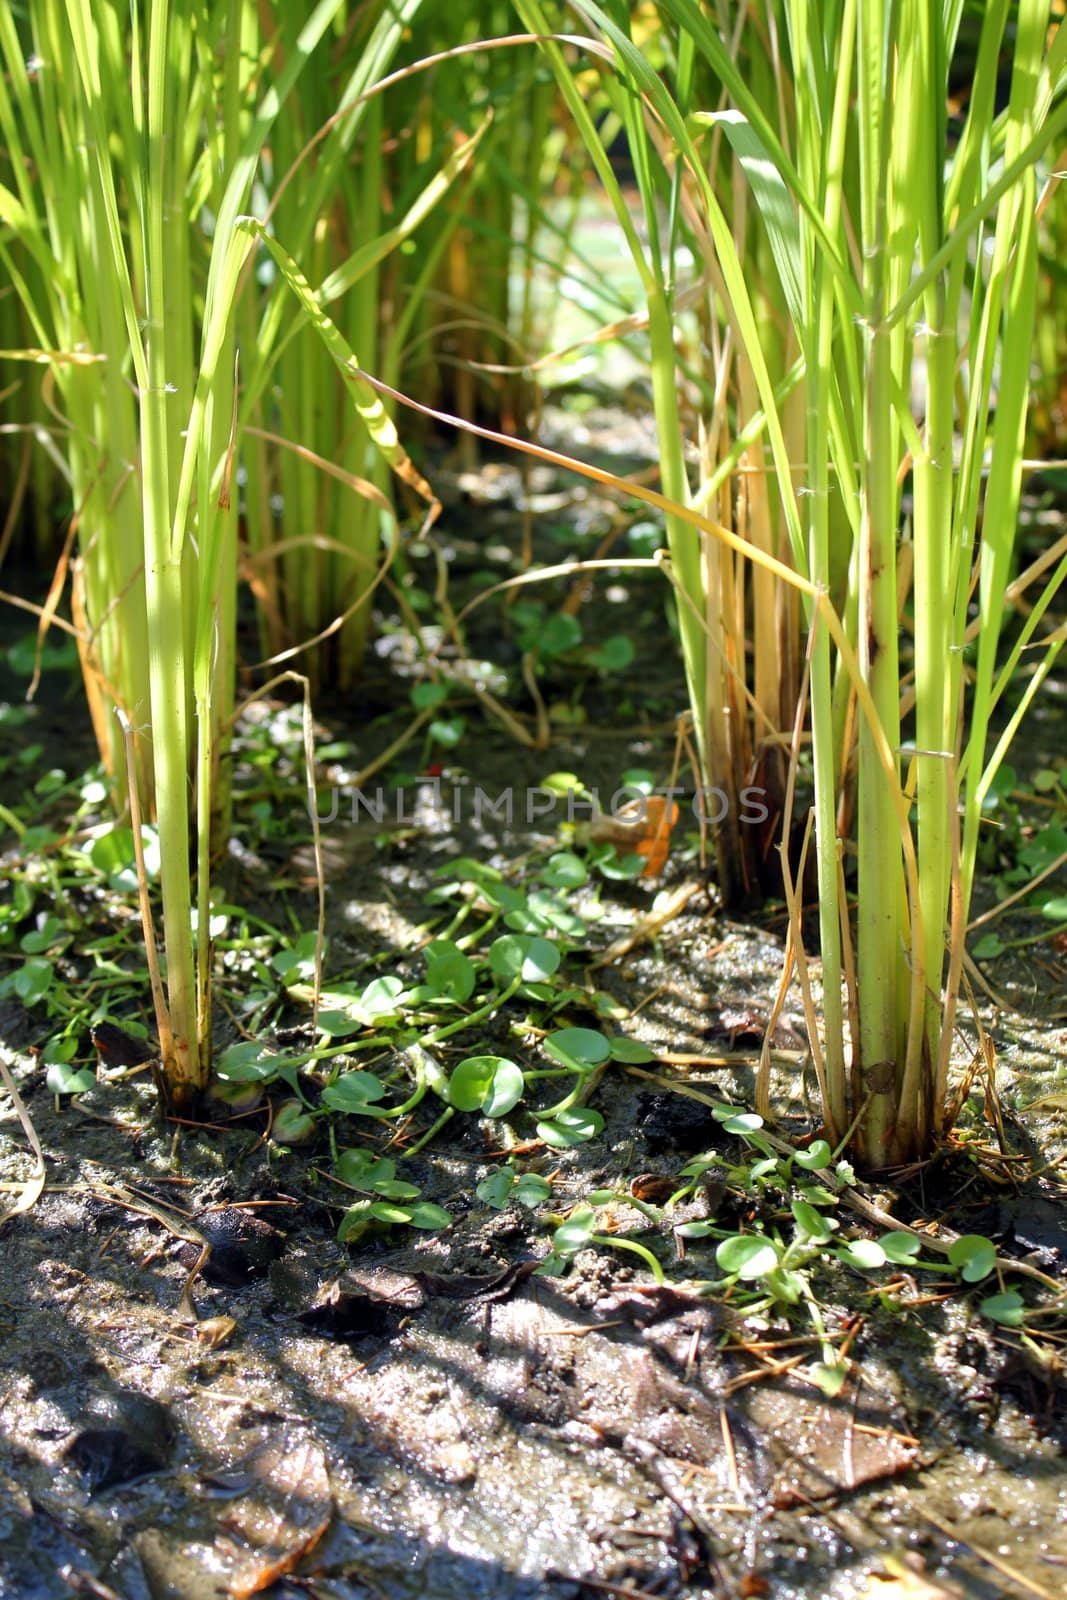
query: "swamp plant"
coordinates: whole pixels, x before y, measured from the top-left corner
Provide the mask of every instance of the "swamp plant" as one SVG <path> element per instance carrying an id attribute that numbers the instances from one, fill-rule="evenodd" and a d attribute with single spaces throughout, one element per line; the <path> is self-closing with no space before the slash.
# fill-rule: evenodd
<path id="1" fill-rule="evenodd" d="M 235 306 L 267 238 L 263 226 L 241 220 L 252 204 L 267 210 L 263 157 L 292 92 L 344 10 L 342 0 L 323 0 L 306 16 L 286 13 L 266 35 L 254 6 L 159 0 L 132 9 L 77 0 L 33 0 L 22 18 L 0 11 L 0 122 L 7 154 L 0 192 L 0 256 L 35 341 L 15 354 L 46 373 L 45 400 L 57 421 L 79 549 L 72 567 L 72 609 L 93 723 L 117 805 L 158 821 L 167 995 L 157 986 L 156 1009 L 164 1071 L 175 1102 L 186 1101 L 206 1081 L 210 1036 L 210 861 L 214 821 L 225 814 L 224 754 L 234 701 L 240 423 L 270 370 L 272 301 L 262 324 L 245 318 L 239 361 Z M 419 9 L 420 0 L 374 7 L 340 101 L 360 107 Z M 286 250 L 278 250 L 278 277 L 300 320 L 325 317 Z M 343 263 L 341 293 L 387 253 L 397 238 L 387 230 Z M 316 172 L 318 210 L 328 214 L 346 148 L 341 133 Z M 400 454 L 375 396 L 360 413 L 366 434 L 396 463 Z M 195 813 L 199 917 L 194 941 L 189 863 Z M 356 368 L 343 338 L 331 353 Z"/>
<path id="2" fill-rule="evenodd" d="M 696 496 L 677 446 L 661 459 L 663 490 L 679 509 L 667 525 L 690 693 L 698 723 L 707 711 L 707 598 L 714 586 L 709 537 L 800 592 L 808 623 L 812 774 L 822 973 L 822 1022 L 817 1021 L 800 926 L 800 895 L 781 854 L 826 1129 L 832 1143 L 851 1137 L 865 1165 L 875 1169 L 920 1157 L 949 1120 L 949 1069 L 982 809 L 1015 727 L 1052 664 L 1060 641 L 1051 635 L 1004 732 L 992 739 L 993 716 L 1066 571 L 1055 561 L 1006 655 L 999 651 L 1017 527 L 1037 277 L 1036 164 L 1067 128 L 1063 83 L 1067 36 L 1043 0 L 984 7 L 966 115 L 951 133 L 947 97 L 963 9 L 959 0 L 840 0 L 815 12 L 802 0 L 746 8 L 785 66 L 769 79 L 781 102 L 766 104 L 730 50 L 728 21 L 687 0 L 665 0 L 655 11 L 670 72 L 656 73 L 636 38 L 646 10 L 574 0 L 591 38 L 578 46 L 546 45 L 558 74 L 572 73 L 568 104 L 610 194 L 606 155 L 578 86 L 573 57 L 610 58 L 645 207 L 647 248 L 619 213 L 645 277 L 657 407 L 678 439 L 673 310 L 677 298 L 665 244 L 681 208 L 700 218 L 728 335 L 743 350 L 752 378 L 733 421 L 739 439 L 762 438 L 775 475 L 794 571 L 741 531 L 692 514 Z M 806 422 L 803 464 L 789 450 L 781 372 L 772 371 L 747 272 L 701 135 L 709 123 L 726 134 L 759 210 L 798 351 Z M 711 105 L 693 97 L 697 62 L 722 93 Z M 522 0 L 524 19 L 548 32 L 541 8 Z M 996 104 L 999 78 L 1011 80 L 1007 104 Z"/>

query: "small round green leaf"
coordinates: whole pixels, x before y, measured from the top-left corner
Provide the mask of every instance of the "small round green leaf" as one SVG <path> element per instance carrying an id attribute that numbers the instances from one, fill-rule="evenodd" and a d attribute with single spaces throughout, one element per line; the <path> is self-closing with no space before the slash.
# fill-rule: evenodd
<path id="1" fill-rule="evenodd" d="M 390 1200 L 404 1201 L 417 1199 L 420 1192 L 419 1188 L 412 1184 L 397 1180 L 381 1180 L 374 1183 L 374 1194 Z"/>
<path id="2" fill-rule="evenodd" d="M 323 1090 L 322 1102 L 334 1110 L 354 1115 L 364 1113 L 385 1095 L 385 1086 L 375 1075 L 357 1070 L 343 1073 L 336 1081 Z"/>
<path id="3" fill-rule="evenodd" d="M 398 1014 L 398 1003 L 404 989 L 403 981 L 393 975 L 374 980 L 366 986 L 360 997 L 360 1007 L 369 1022 L 383 1022 L 387 1018 Z"/>
<path id="4" fill-rule="evenodd" d="M 595 1213 L 590 1207 L 579 1207 L 571 1215 L 556 1231 L 553 1237 L 553 1250 L 562 1255 L 572 1255 L 589 1245 L 595 1228 Z"/>
<path id="5" fill-rule="evenodd" d="M 54 972 L 52 963 L 40 957 L 31 957 L 14 973 L 14 989 L 20 1000 L 27 1006 L 33 1005 L 42 999 L 48 992 L 53 982 Z"/>
<path id="6" fill-rule="evenodd" d="M 836 1252 L 838 1259 L 848 1266 L 861 1271 L 874 1270 L 885 1265 L 886 1255 L 880 1243 L 864 1239 L 857 1239 L 849 1244 L 840 1247 Z"/>
<path id="7" fill-rule="evenodd" d="M 552 889 L 573 889 L 581 886 L 586 882 L 588 874 L 584 862 L 572 852 L 564 851 L 553 854 L 540 872 L 541 880 Z"/>
<path id="8" fill-rule="evenodd" d="M 682 1238 L 702 1238 L 715 1231 L 717 1224 L 712 1220 L 700 1220 L 681 1224 L 673 1230 L 676 1235 Z"/>
<path id="9" fill-rule="evenodd" d="M 366 1024 L 361 1014 L 347 1010 L 334 1007 L 320 1008 L 318 1015 L 318 1025 L 321 1034 L 328 1035 L 332 1038 L 344 1038 L 363 1030 Z"/>
<path id="10" fill-rule="evenodd" d="M 605 842 L 592 846 L 589 853 L 589 858 L 603 877 L 613 881 L 631 880 L 640 877 L 644 872 L 648 864 L 645 857 L 635 853 L 620 855 L 612 844 Z"/>
<path id="11" fill-rule="evenodd" d="M 746 1280 L 761 1278 L 776 1269 L 779 1263 L 778 1249 L 771 1241 L 759 1235 L 735 1235 L 719 1243 L 716 1252 L 716 1261 L 722 1271 Z"/>
<path id="12" fill-rule="evenodd" d="M 498 1118 L 507 1114 L 522 1098 L 525 1086 L 523 1074 L 516 1064 L 505 1058 L 493 1055 L 470 1056 L 456 1066 L 449 1080 L 448 1101 L 458 1110 L 471 1112 L 481 1110 L 487 1117 Z"/>
<path id="13" fill-rule="evenodd" d="M 1025 1313 L 1025 1304 L 1017 1291 L 1011 1290 L 983 1299 L 979 1308 L 982 1315 L 1001 1325 L 1009 1327 L 1018 1327 L 1022 1325 Z"/>
<path id="14" fill-rule="evenodd" d="M 563 772 L 555 772 L 544 776 L 540 786 L 550 793 L 561 797 L 570 794 L 575 794 L 583 792 L 583 785 L 579 777 L 573 773 Z"/>
<path id="15" fill-rule="evenodd" d="M 475 1193 L 478 1199 L 495 1210 L 505 1210 L 510 1203 L 516 1180 L 514 1168 L 504 1167 L 491 1173 L 477 1185 Z"/>
<path id="16" fill-rule="evenodd" d="M 533 1209 L 549 1200 L 552 1194 L 552 1185 L 537 1173 L 524 1173 L 517 1180 L 514 1187 L 513 1198 L 520 1204 L 529 1209 Z"/>
<path id="17" fill-rule="evenodd" d="M 832 1156 L 832 1149 L 825 1139 L 816 1139 L 807 1150 L 799 1151 L 794 1158 L 795 1164 L 805 1170 L 810 1171 L 820 1171 L 828 1167 Z"/>
<path id="18" fill-rule="evenodd" d="M 73 1095 L 83 1093 L 92 1088 L 96 1081 L 94 1073 L 88 1069 L 76 1070 L 68 1064 L 57 1062 L 48 1067 L 46 1075 L 46 1083 L 50 1092 L 55 1095 Z"/>
<path id="19" fill-rule="evenodd" d="M 561 957 L 559 946 L 541 936 L 521 934 L 508 934 L 495 939 L 488 954 L 490 968 L 495 976 L 506 983 L 520 979 L 525 983 L 540 982 L 551 978 L 558 969 Z"/>
<path id="20" fill-rule="evenodd" d="M 756 1113 L 744 1112 L 724 1119 L 722 1125 L 725 1131 L 742 1136 L 755 1132 L 763 1126 L 764 1119 Z"/>
<path id="21" fill-rule="evenodd" d="M 24 935 L 19 942 L 21 950 L 28 955 L 39 955 L 62 942 L 64 946 L 70 942 L 71 935 L 57 917 L 49 915 L 42 919 L 40 926 Z"/>
<path id="22" fill-rule="evenodd" d="M 423 682 L 415 686 L 411 692 L 411 701 L 415 709 L 419 711 L 434 709 L 441 704 L 448 698 L 449 690 L 448 685 L 437 682 Z"/>
<path id="23" fill-rule="evenodd" d="M 911 1234 L 900 1232 L 893 1232 L 882 1235 L 878 1242 L 884 1253 L 886 1260 L 894 1264 L 907 1265 L 911 1263 L 919 1256 L 922 1247 L 920 1239 Z"/>
<path id="24" fill-rule="evenodd" d="M 949 1250 L 948 1257 L 951 1264 L 959 1269 L 963 1280 L 969 1283 L 979 1282 L 993 1272 L 996 1262 L 996 1250 L 991 1240 L 982 1236 L 970 1234 L 962 1236 L 954 1241 Z"/>
<path id="25" fill-rule="evenodd" d="M 635 655 L 634 645 L 628 635 L 615 635 L 606 639 L 600 647 L 590 652 L 589 657 L 590 664 L 600 673 L 608 673 L 622 671 L 633 662 Z"/>
<path id="26" fill-rule="evenodd" d="M 529 633 L 524 641 L 525 649 L 536 648 L 542 656 L 552 657 L 564 654 L 582 643 L 582 628 L 577 618 L 568 613 L 560 612 L 553 615 Z"/>
<path id="27" fill-rule="evenodd" d="M 601 1132 L 603 1127 L 603 1117 L 598 1111 L 582 1107 L 559 1112 L 554 1118 L 537 1121 L 537 1135 L 552 1148 L 565 1149 L 587 1142 Z"/>
<path id="28" fill-rule="evenodd" d="M 522 892 L 505 883 L 485 882 L 480 887 L 481 896 L 490 906 L 503 912 L 507 915 L 522 911 L 526 903 L 526 897 Z"/>
<path id="29" fill-rule="evenodd" d="M 583 919 L 574 913 L 559 896 L 548 891 L 534 891 L 527 895 L 527 913 L 538 922 L 541 928 L 559 932 L 570 938 L 581 940 L 586 936 L 586 925 Z"/>
<path id="30" fill-rule="evenodd" d="M 270 1135 L 275 1144 L 286 1146 L 298 1145 L 305 1142 L 312 1136 L 315 1126 L 314 1118 L 308 1114 L 299 1100 L 291 1099 L 282 1103 L 276 1110 L 271 1124 Z"/>
<path id="31" fill-rule="evenodd" d="M 459 744 L 463 737 L 467 725 L 463 716 L 455 715 L 450 717 L 435 718 L 427 727 L 427 736 L 430 742 L 446 748 L 453 748 Z"/>
<path id="32" fill-rule="evenodd" d="M 69 1063 L 77 1052 L 78 1040 L 74 1035 L 66 1035 L 53 1040 L 48 1043 L 41 1054 L 40 1059 L 43 1064 L 48 1065 L 54 1062 Z"/>
<path id="33" fill-rule="evenodd" d="M 278 951 L 271 957 L 271 964 L 275 972 L 288 984 L 311 981 L 314 977 L 317 940 L 316 932 L 310 931 L 300 936 L 291 948 Z"/>
<path id="34" fill-rule="evenodd" d="M 433 940 L 424 951 L 427 967 L 427 985 L 437 993 L 461 1005 L 469 998 L 475 988 L 477 973 L 473 962 L 452 940 Z"/>
<path id="35" fill-rule="evenodd" d="M 335 1165 L 336 1174 L 342 1182 L 354 1188 L 371 1190 L 380 1182 L 392 1180 L 395 1173 L 395 1162 L 389 1158 L 376 1156 L 372 1151 L 358 1147 L 341 1150 Z"/>
<path id="36" fill-rule="evenodd" d="M 544 1039 L 545 1053 L 552 1059 L 573 1071 L 586 1072 L 608 1060 L 611 1054 L 611 1043 L 600 1031 L 581 1028 L 568 1028 L 555 1031 Z"/>
<path id="37" fill-rule="evenodd" d="M 411 1226 L 426 1231 L 437 1231 L 450 1225 L 453 1219 L 450 1213 L 440 1206 L 429 1202 L 422 1202 L 410 1208 L 409 1219 Z"/>
<path id="38" fill-rule="evenodd" d="M 655 1053 L 641 1042 L 621 1035 L 616 1035 L 609 1038 L 610 1055 L 612 1059 L 621 1063 L 632 1064 L 646 1063 L 655 1059 Z"/>
<path id="39" fill-rule="evenodd" d="M 407 1207 L 403 1207 L 386 1200 L 376 1200 L 371 1203 L 369 1210 L 370 1216 L 378 1220 L 391 1224 L 406 1224 L 412 1220 L 412 1210 Z"/>
<path id="40" fill-rule="evenodd" d="M 216 1073 L 221 1078 L 232 1083 L 268 1082 L 274 1079 L 282 1068 L 290 1064 L 289 1058 L 275 1052 L 262 1042 L 250 1040 L 237 1043 L 228 1047 L 216 1063 Z"/>

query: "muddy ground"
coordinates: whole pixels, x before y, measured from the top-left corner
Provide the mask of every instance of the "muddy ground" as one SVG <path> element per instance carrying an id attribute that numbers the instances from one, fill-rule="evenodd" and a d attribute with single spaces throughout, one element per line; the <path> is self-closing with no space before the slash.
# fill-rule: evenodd
<path id="1" fill-rule="evenodd" d="M 679 1241 L 669 1226 L 639 1233 L 665 1263 L 667 1288 L 620 1250 L 587 1249 L 564 1277 L 538 1276 L 551 1230 L 528 1209 L 489 1210 L 474 1189 L 500 1158 L 502 1128 L 465 1116 L 441 1132 L 404 1172 L 455 1217 L 438 1235 L 399 1229 L 349 1248 L 335 1241 L 340 1207 L 315 1167 L 324 1147 L 286 1154 L 269 1140 L 267 1113 L 201 1128 L 163 1119 L 148 1075 L 102 1080 L 78 1100 L 54 1101 L 29 1050 L 48 1032 L 33 1015 L 7 1004 L 0 1037 L 47 1158 L 47 1187 L 32 1210 L 3 1226 L 0 1276 L 0 1598 L 25 1600 L 80 1594 L 125 1600 L 193 1600 L 257 1592 L 338 1600 L 591 1600 L 595 1597 L 791 1597 L 1061 1595 L 1067 1582 L 1067 1385 L 1051 1341 L 1036 1349 L 976 1315 L 977 1295 L 927 1273 L 886 1306 L 868 1278 L 829 1262 L 812 1279 L 831 1335 L 851 1334 L 846 1387 L 829 1400 L 802 1373 L 819 1349 L 803 1316 L 753 1318 L 694 1289 L 715 1274 L 713 1239 Z M 621 688 L 589 676 L 580 726 L 556 727 L 548 749 L 528 750 L 472 707 L 462 748 L 441 759 L 443 805 L 426 785 L 394 826 L 340 820 L 327 831 L 333 957 L 346 972 L 412 971 L 436 869 L 461 851 L 503 865 L 553 838 L 552 827 L 471 820 L 454 787 L 534 784 L 559 769 L 605 785 L 631 765 L 670 771 L 677 665 L 661 644 L 662 596 L 630 589 L 638 662 Z M 782 959 L 781 919 L 730 920 L 702 888 L 655 937 L 594 978 L 654 1054 L 656 1082 L 616 1065 L 597 1084 L 604 1135 L 574 1152 L 528 1151 L 564 1210 L 592 1189 L 673 1180 L 689 1156 L 741 1147 L 672 1082 L 745 1104 Z M 1020 1009 L 983 1013 L 1000 1049 L 1003 1131 L 1015 1167 L 946 1155 L 881 1206 L 984 1234 L 1058 1278 L 1067 1274 L 1063 1109 L 1018 1109 L 1065 1088 L 1061 979 L 1051 950 L 1043 967 L 1024 961 L 992 974 Z M 385 643 L 355 705 L 320 709 L 332 737 L 353 739 L 364 763 L 402 726 L 394 687 L 406 650 Z M 237 852 L 228 891 L 253 909 L 287 850 L 287 904 L 310 926 L 306 845 L 282 841 L 264 879 L 262 852 Z M 657 885 L 607 887 L 597 937 L 603 948 L 647 912 L 655 888 L 677 889 L 698 872 L 683 849 Z M 787 1138 L 812 1132 L 800 1075 L 800 1008 L 792 1002 L 779 1026 L 778 1104 Z M 0 1107 L 0 1167 L 8 1180 L 26 1175 L 26 1141 L 7 1096 Z M 514 667 L 514 647 L 486 609 L 473 641 L 487 658 Z M 71 743 L 71 709 L 46 695 L 36 725 Z M 203 1272 L 188 1286 L 197 1247 L 179 1236 L 191 1220 L 214 1246 Z M 736 1224 L 741 1199 L 708 1191 L 693 1203 Z M 456 570 L 487 558 L 482 535 L 448 551 Z M 340 1119 L 339 1143 L 368 1141 L 366 1122 Z M 507 1017 L 483 1030 L 482 1048 L 502 1048 Z M 613 1223 L 624 1236 L 644 1219 L 619 1205 Z"/>

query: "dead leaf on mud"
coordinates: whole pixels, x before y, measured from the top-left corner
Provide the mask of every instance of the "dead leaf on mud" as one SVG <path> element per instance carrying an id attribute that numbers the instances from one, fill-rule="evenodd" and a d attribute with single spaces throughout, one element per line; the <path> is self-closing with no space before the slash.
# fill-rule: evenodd
<path id="1" fill-rule="evenodd" d="M 724 1403 L 723 1394 L 737 1370 L 736 1359 L 720 1349 L 721 1311 L 707 1301 L 673 1288 L 643 1293 L 624 1286 L 597 1299 L 594 1320 L 574 1320 L 572 1308 L 553 1303 L 535 1278 L 524 1295 L 496 1309 L 490 1357 L 509 1350 L 515 1371 L 495 1377 L 503 1394 L 514 1384 L 513 1409 L 528 1419 L 557 1427 L 580 1424 L 606 1445 L 647 1455 L 650 1448 L 668 1460 L 696 1465 L 720 1479 L 721 1490 L 746 1495 L 767 1494 L 777 1509 L 838 1496 L 871 1481 L 900 1474 L 916 1465 L 918 1444 L 898 1429 L 902 1419 L 891 1405 L 864 1390 L 827 1399 L 810 1384 L 785 1373 L 741 1388 Z"/>
<path id="2" fill-rule="evenodd" d="M 243 1600 L 263 1590 L 291 1571 L 325 1533 L 332 1517 L 332 1501 L 324 1451 L 313 1439 L 303 1439 L 295 1444 L 284 1438 L 270 1441 L 247 1465 L 254 1482 L 247 1496 L 228 1510 L 221 1522 L 222 1532 L 216 1542 L 216 1554 L 225 1562 L 227 1589 L 233 1600 Z"/>
<path id="3" fill-rule="evenodd" d="M 357 1340 L 366 1336 L 392 1337 L 405 1316 L 418 1309 L 424 1301 L 423 1293 L 413 1276 L 387 1271 L 353 1271 L 321 1287 L 312 1305 L 298 1312 L 295 1319 L 304 1329 L 319 1336 L 342 1340 Z"/>
<path id="4" fill-rule="evenodd" d="M 228 1341 L 236 1331 L 238 1326 L 236 1320 L 228 1316 L 221 1315 L 202 1320 L 196 1325 L 195 1338 L 198 1343 L 209 1349 L 217 1348 Z"/>
<path id="5" fill-rule="evenodd" d="M 832 1497 L 855 1489 L 864 1484 L 903 1473 L 917 1465 L 919 1444 L 895 1426 L 900 1420 L 886 1404 L 872 1397 L 849 1398 L 847 1391 L 827 1400 L 807 1384 L 790 1376 L 771 1383 L 751 1386 L 744 1409 L 749 1423 L 768 1436 L 770 1451 L 777 1468 L 772 1497 L 774 1505 L 780 1509 Z"/>

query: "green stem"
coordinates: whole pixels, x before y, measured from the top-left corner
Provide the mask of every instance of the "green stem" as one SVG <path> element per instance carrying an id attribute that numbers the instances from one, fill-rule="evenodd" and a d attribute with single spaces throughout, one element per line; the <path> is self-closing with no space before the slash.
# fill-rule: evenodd
<path id="1" fill-rule="evenodd" d="M 591 1234 L 590 1242 L 604 1247 L 628 1251 L 640 1257 L 648 1267 L 658 1284 L 663 1285 L 666 1281 L 662 1266 L 652 1252 L 646 1247 L 632 1240 L 604 1234 Z"/>
<path id="2" fill-rule="evenodd" d="M 479 1008 L 454 1022 L 429 1031 L 424 1037 L 423 1043 L 436 1043 L 477 1024 L 494 1014 L 518 991 L 524 981 L 520 976 L 512 981 L 507 987 Z"/>
<path id="3" fill-rule="evenodd" d="M 426 1145 L 430 1143 L 455 1114 L 455 1108 L 448 1106 L 441 1114 L 429 1129 L 413 1144 L 406 1149 L 405 1156 L 409 1158 L 419 1153 Z"/>

